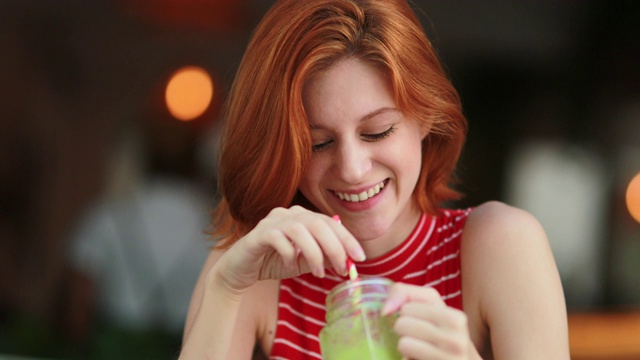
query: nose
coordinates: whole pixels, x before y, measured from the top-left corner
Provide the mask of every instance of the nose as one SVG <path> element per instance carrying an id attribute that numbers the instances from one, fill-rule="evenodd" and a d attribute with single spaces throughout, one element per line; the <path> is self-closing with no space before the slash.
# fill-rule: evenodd
<path id="1" fill-rule="evenodd" d="M 357 184 L 363 180 L 372 167 L 372 161 L 370 152 L 367 145 L 357 140 L 348 140 L 337 143 L 337 152 L 334 167 L 337 174 L 344 182 L 351 184 Z"/>

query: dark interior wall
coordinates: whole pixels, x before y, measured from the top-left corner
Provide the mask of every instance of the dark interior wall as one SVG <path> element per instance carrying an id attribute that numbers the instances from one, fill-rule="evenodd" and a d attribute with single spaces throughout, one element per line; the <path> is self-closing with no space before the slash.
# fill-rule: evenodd
<path id="1" fill-rule="evenodd" d="M 217 8 L 210 4 L 194 10 L 154 12 L 144 2 L 94 1 L 28 2 L 0 0 L 0 320 L 18 312 L 54 320 L 64 271 L 68 235 L 83 210 L 104 190 L 106 161 L 120 134 L 131 126 L 152 133 L 150 125 L 169 120 L 161 101 L 161 85 L 175 68 L 186 63 L 197 63 L 213 72 L 220 89 L 218 101 L 222 101 L 254 25 L 272 1 L 237 1 L 236 7 Z M 470 124 L 470 133 L 458 171 L 466 197 L 459 204 L 465 206 L 503 197 L 506 160 L 514 146 L 527 139 L 560 139 L 583 144 L 610 158 L 622 142 L 640 147 L 640 136 L 619 129 L 627 127 L 613 113 L 620 104 L 640 100 L 640 26 L 640 3 L 633 1 L 543 1 L 519 3 L 504 1 L 486 3 L 464 0 L 441 2 L 415 0 L 415 5 L 425 11 L 420 16 L 459 92 Z M 190 141 L 199 141 L 208 134 L 198 127 L 185 130 Z M 174 10 L 172 0 L 157 3 Z M 220 22 L 208 25 L 206 14 Z M 229 17 L 217 15 L 221 8 L 228 12 Z M 238 19 L 235 24 L 223 21 L 229 18 Z"/>

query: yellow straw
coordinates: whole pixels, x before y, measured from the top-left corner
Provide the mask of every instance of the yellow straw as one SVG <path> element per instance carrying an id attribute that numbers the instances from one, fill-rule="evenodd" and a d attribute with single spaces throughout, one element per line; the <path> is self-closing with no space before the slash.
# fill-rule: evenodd
<path id="1" fill-rule="evenodd" d="M 350 280 L 354 280 L 358 278 L 358 273 L 354 261 L 348 256 L 346 262 L 348 270 L 348 275 Z M 352 296 L 354 306 L 360 302 L 361 296 L 361 289 L 357 288 L 355 292 Z M 336 222 L 341 223 L 341 221 L 338 215 L 331 216 Z"/>
<path id="2" fill-rule="evenodd" d="M 358 278 L 358 273 L 354 262 L 349 258 L 347 259 L 348 271 L 348 272 L 350 280 L 354 280 L 354 279 Z"/>

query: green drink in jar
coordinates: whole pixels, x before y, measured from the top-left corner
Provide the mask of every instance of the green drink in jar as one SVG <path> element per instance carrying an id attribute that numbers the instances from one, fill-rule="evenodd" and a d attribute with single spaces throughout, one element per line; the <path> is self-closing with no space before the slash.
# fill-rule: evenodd
<path id="1" fill-rule="evenodd" d="M 401 356 L 397 350 L 398 336 L 393 329 L 395 315 L 381 316 L 381 310 L 392 282 L 388 279 L 379 277 L 357 277 L 339 284 L 331 291 L 326 300 L 326 326 L 320 331 L 320 341 L 323 359 L 328 360 L 359 359 L 386 360 L 400 360 Z"/>

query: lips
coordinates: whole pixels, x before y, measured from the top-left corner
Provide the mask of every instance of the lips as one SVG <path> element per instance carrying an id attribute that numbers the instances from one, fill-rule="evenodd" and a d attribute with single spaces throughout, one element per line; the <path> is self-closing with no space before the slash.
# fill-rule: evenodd
<path id="1" fill-rule="evenodd" d="M 381 190 L 384 186 L 384 181 L 383 181 L 366 190 L 359 193 L 349 193 L 334 191 L 335 194 L 342 200 L 350 202 L 359 202 L 364 201 L 368 199 L 377 195 Z"/>

